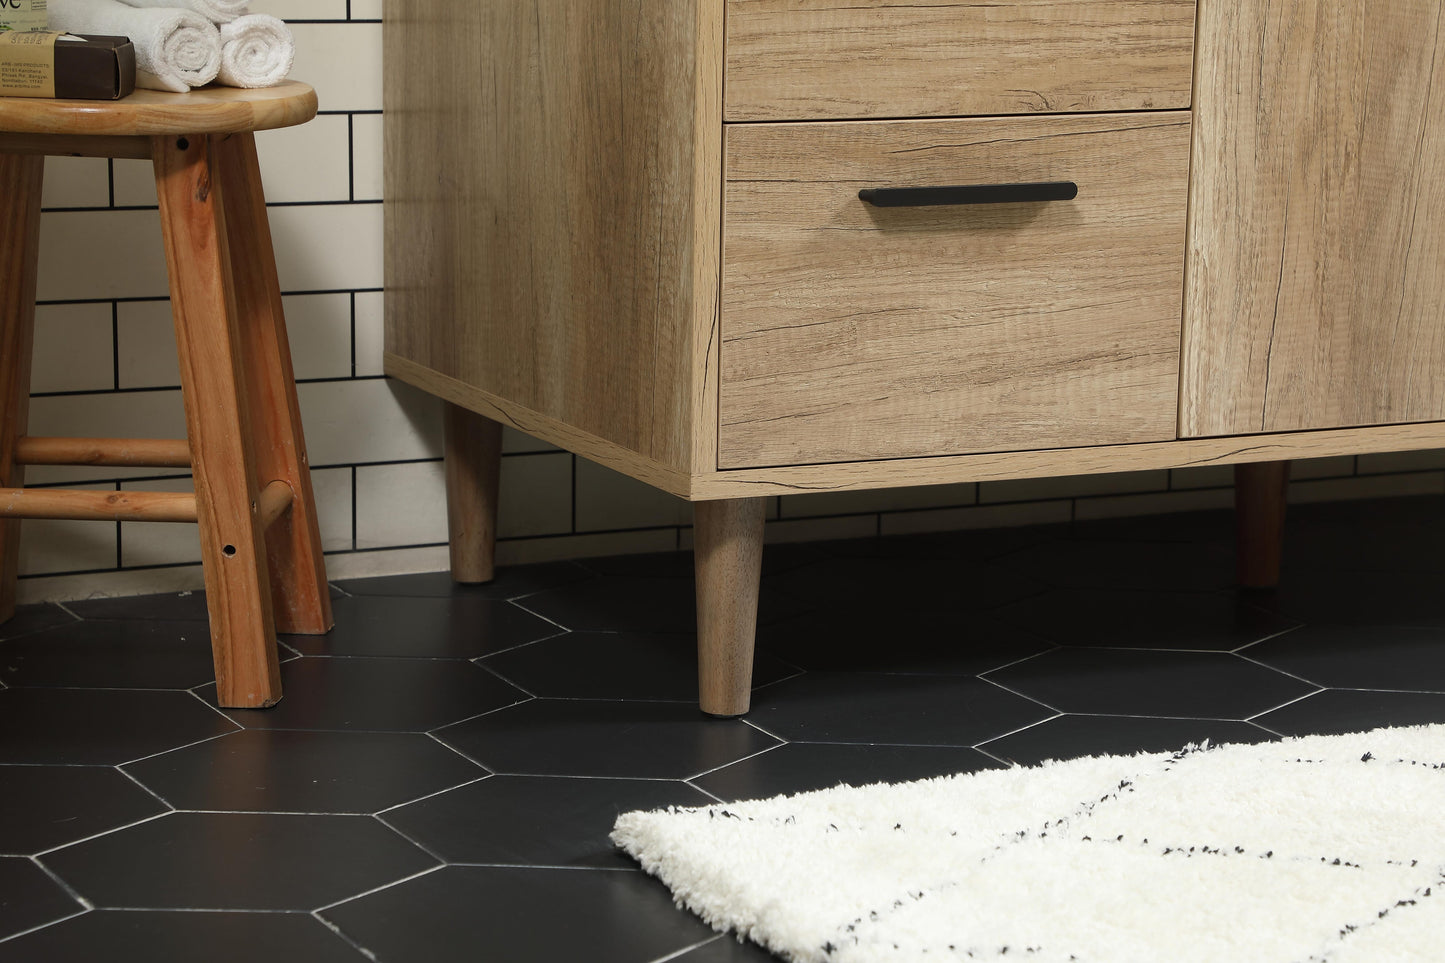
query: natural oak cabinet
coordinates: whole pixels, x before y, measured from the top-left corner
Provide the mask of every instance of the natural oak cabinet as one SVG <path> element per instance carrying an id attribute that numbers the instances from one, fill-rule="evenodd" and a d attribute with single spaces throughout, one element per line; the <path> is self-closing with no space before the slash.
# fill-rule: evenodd
<path id="1" fill-rule="evenodd" d="M 491 578 L 500 426 L 506 423 L 695 503 L 701 706 L 724 716 L 747 710 L 766 495 L 1215 464 L 1238 465 L 1242 581 L 1262 585 L 1275 576 L 1287 459 L 1445 446 L 1445 179 L 1441 179 L 1445 84 L 1434 86 L 1442 6 L 1435 0 L 1340 0 L 1002 0 L 997 3 L 781 0 L 385 0 L 386 371 L 445 400 L 453 573 L 464 582 Z"/>
<path id="2" fill-rule="evenodd" d="M 1187 437 L 1430 421 L 1445 418 L 1445 121 L 1445 46 L 1440 43 L 1445 5 L 1427 0 L 1383 3 L 1213 2 L 1199 4 L 1200 73 L 1196 85 L 1189 276 L 1183 357 L 1181 434 Z"/>

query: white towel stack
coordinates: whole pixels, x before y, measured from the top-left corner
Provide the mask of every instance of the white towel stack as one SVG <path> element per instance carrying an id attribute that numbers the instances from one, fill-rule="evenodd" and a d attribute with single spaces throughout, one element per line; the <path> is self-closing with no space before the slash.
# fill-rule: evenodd
<path id="1" fill-rule="evenodd" d="M 281 82 L 289 74 L 295 55 L 294 38 L 285 23 L 276 17 L 247 13 L 247 0 L 49 0 L 51 28 L 75 33 L 129 36 L 137 52 L 137 86 L 182 92 L 214 81 L 237 87 L 267 87 Z"/>

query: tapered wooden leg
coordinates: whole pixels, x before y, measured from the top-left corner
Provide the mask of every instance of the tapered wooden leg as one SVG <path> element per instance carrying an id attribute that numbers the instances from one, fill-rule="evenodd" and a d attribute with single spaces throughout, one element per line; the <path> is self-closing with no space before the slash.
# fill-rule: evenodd
<path id="1" fill-rule="evenodd" d="M 325 634 L 333 625 L 331 603 L 270 230 L 253 135 L 246 133 L 215 139 L 215 158 L 221 174 L 227 241 L 230 257 L 253 444 L 252 452 L 258 485 L 263 488 L 274 480 L 285 481 L 293 493 L 291 506 L 267 529 L 266 538 L 270 590 L 277 631 L 299 634 Z"/>
<path id="2" fill-rule="evenodd" d="M 501 423 L 447 402 L 444 411 L 445 465 L 451 570 L 454 581 L 470 584 L 489 582 L 494 578 L 496 531 L 502 432 Z"/>
<path id="3" fill-rule="evenodd" d="M 700 700 L 701 711 L 715 716 L 730 717 L 745 714 L 749 709 L 764 528 L 765 500 L 757 498 L 694 503 L 694 509 Z"/>
<path id="4" fill-rule="evenodd" d="M 1237 576 L 1240 587 L 1248 588 L 1272 588 L 1278 585 L 1281 566 L 1289 473 L 1289 462 L 1279 461 L 1236 465 L 1235 473 Z"/>
<path id="5" fill-rule="evenodd" d="M 22 488 L 25 469 L 15 462 L 15 441 L 25 433 L 28 417 L 38 253 L 41 190 L 43 175 L 43 157 L 0 154 L 0 488 Z M 19 553 L 20 523 L 18 519 L 0 520 L 0 623 L 14 616 Z"/>
<path id="6" fill-rule="evenodd" d="M 211 138 L 155 137 L 152 146 L 197 503 L 198 519 L 219 705 L 230 707 L 264 707 L 280 699 L 280 684 L 266 554 L 265 526 L 258 510 L 258 487 L 244 361 L 246 350 L 239 329 L 222 195 L 224 186 Z"/>

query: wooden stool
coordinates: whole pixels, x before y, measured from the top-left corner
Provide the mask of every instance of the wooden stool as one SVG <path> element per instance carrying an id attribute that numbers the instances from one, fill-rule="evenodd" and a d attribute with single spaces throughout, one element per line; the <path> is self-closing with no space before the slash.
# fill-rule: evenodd
<path id="1" fill-rule="evenodd" d="M 316 93 L 306 84 L 290 83 L 262 90 L 208 89 L 177 95 L 145 90 L 117 102 L 0 99 L 0 532 L 0 622 L 14 615 L 20 518 L 196 522 L 199 528 L 219 705 L 263 708 L 281 698 L 275 632 L 323 634 L 333 622 L 266 208 L 252 132 L 305 123 L 317 113 Z M 26 435 L 44 155 L 147 158 L 153 161 L 178 349 L 188 440 L 44 438 Z M 23 472 L 25 464 L 192 468 L 195 494 L 24 489 Z"/>

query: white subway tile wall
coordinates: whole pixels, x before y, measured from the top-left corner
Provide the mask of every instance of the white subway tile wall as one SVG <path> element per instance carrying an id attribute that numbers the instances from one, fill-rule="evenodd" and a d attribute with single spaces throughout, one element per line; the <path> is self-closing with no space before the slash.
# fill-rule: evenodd
<path id="1" fill-rule="evenodd" d="M 382 107 L 381 0 L 255 0 L 252 9 L 288 19 L 298 40 L 294 74 L 318 89 L 321 113 L 307 126 L 257 135 L 329 570 L 336 578 L 443 568 L 447 555 L 439 402 L 382 376 Z M 30 431 L 34 434 L 181 437 L 184 427 L 152 175 L 148 162 L 52 157 L 47 160 Z M 1047 522 L 1229 505 L 1232 471 L 1209 468 L 769 499 L 769 540 L 782 541 Z M 687 504 L 510 429 L 504 439 L 499 559 L 504 564 L 601 554 L 671 550 L 692 545 Z M 22 526 L 22 596 L 30 601 L 199 587 L 198 539 L 190 526 L 34 521 Z M 1445 451 L 1297 462 L 1294 498 L 1312 500 L 1445 491 Z M 35 467 L 26 474 L 32 485 L 184 491 L 191 482 L 183 470 Z"/>

